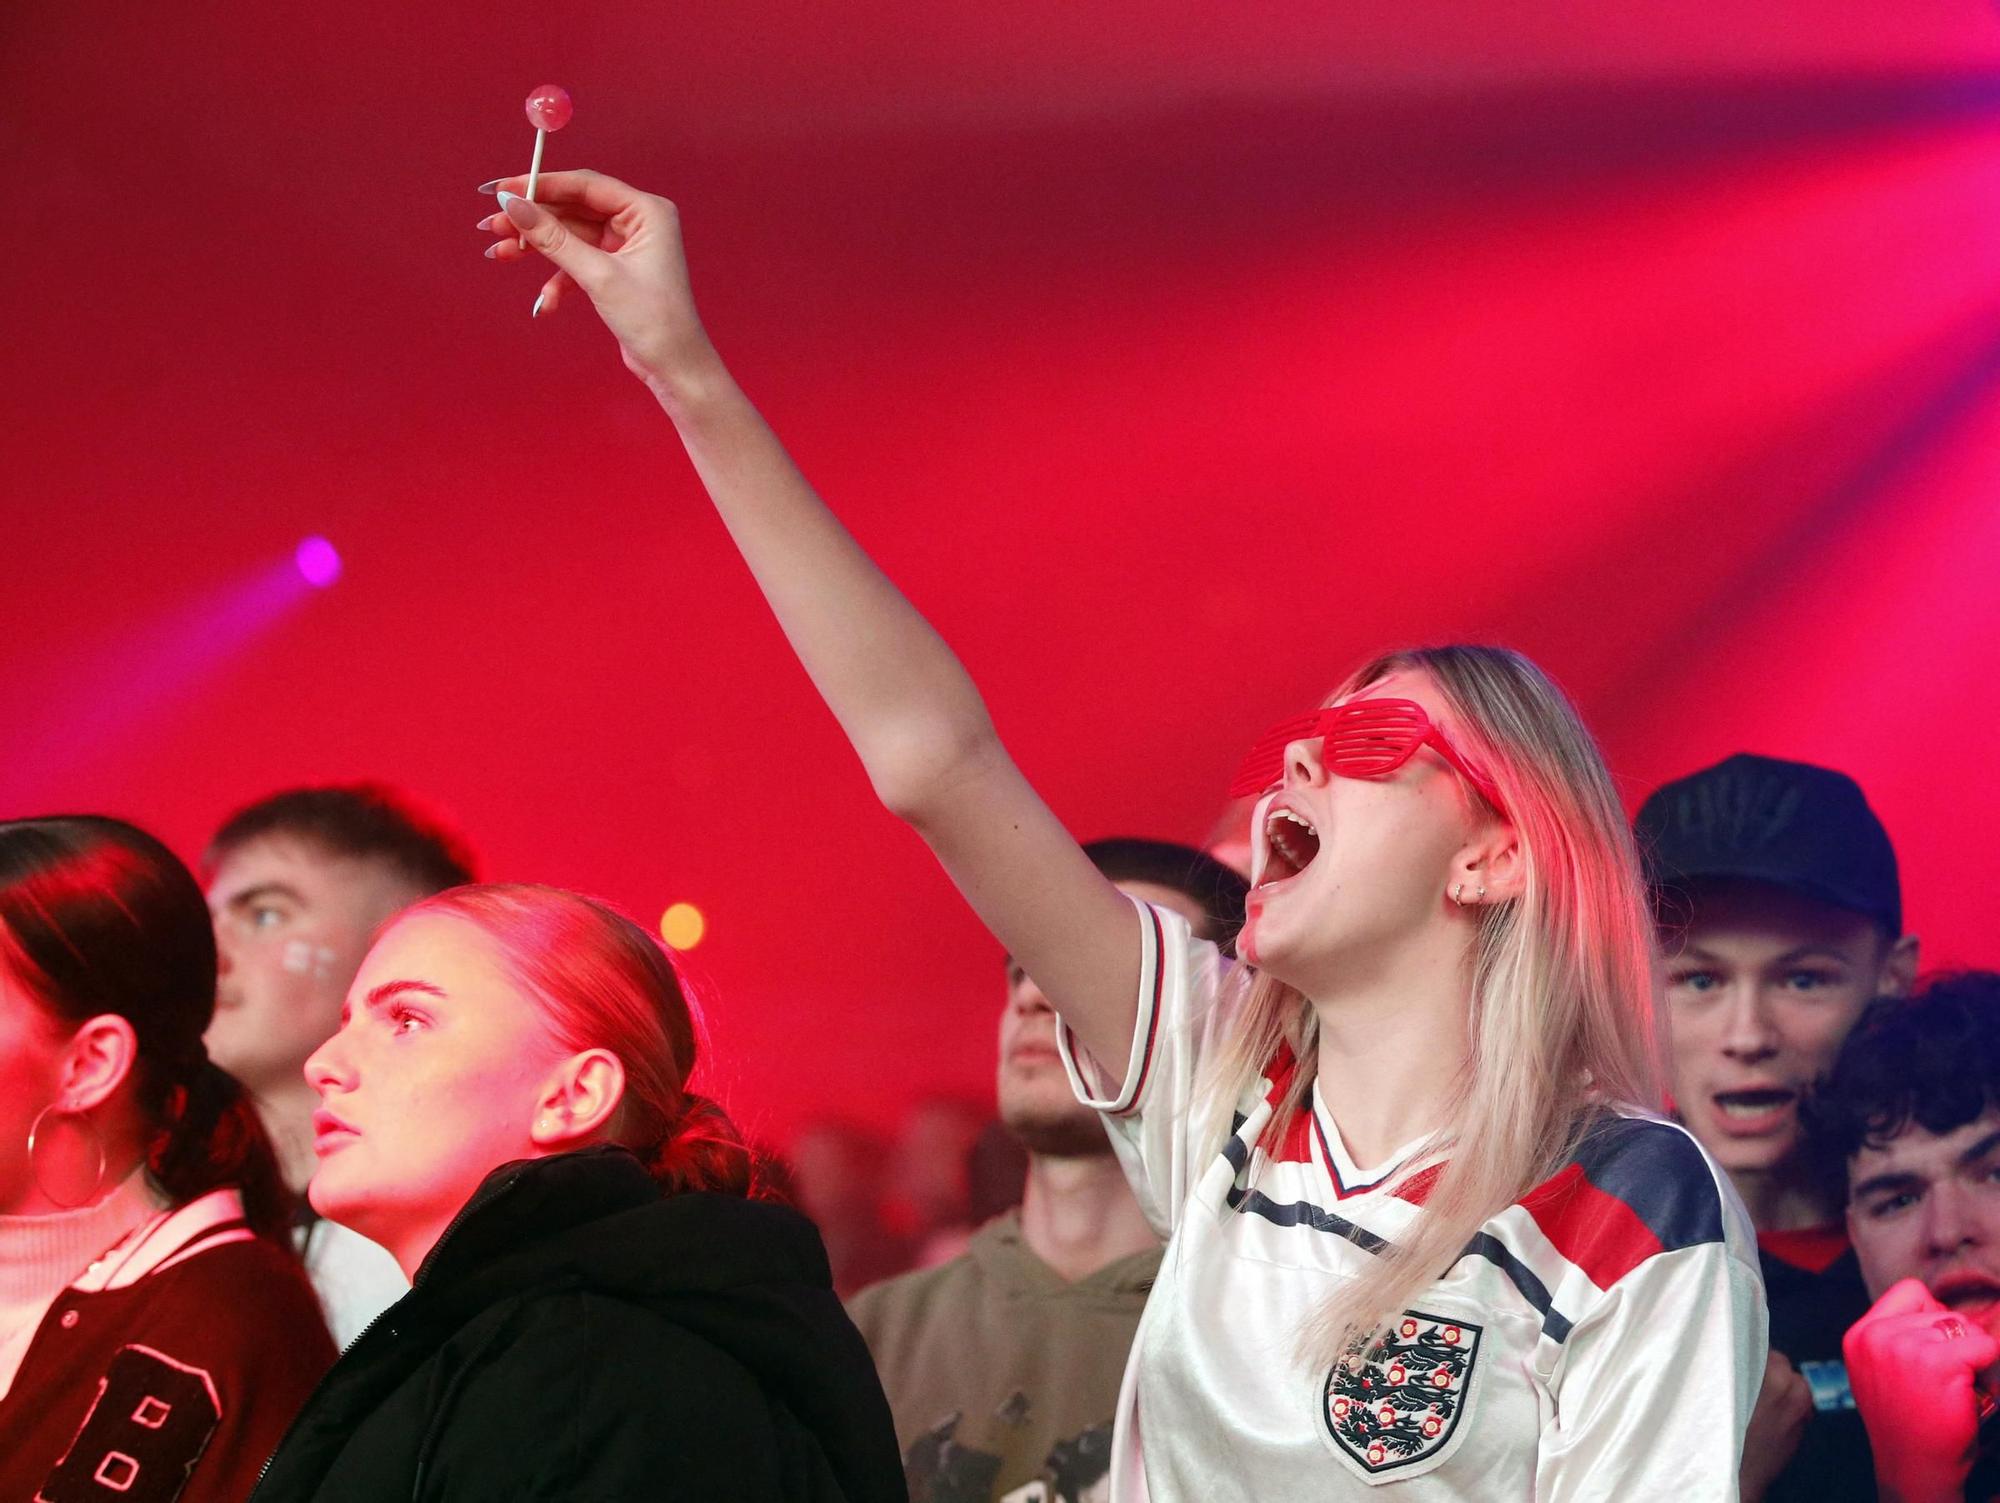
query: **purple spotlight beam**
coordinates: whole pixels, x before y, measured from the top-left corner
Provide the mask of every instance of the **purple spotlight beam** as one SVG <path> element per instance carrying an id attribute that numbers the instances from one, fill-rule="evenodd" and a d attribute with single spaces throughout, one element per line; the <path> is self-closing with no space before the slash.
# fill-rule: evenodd
<path id="1" fill-rule="evenodd" d="M 342 572 L 342 563 L 339 553 L 327 539 L 316 535 L 305 538 L 298 545 L 293 558 L 299 574 L 308 584 L 321 589 L 329 587 L 338 580 Z"/>

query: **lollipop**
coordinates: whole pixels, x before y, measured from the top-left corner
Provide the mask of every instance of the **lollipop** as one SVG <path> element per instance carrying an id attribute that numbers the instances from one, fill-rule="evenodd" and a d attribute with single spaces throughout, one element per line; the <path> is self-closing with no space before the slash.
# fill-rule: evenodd
<path id="1" fill-rule="evenodd" d="M 525 196 L 530 202 L 534 201 L 537 181 L 541 166 L 544 143 L 547 134 L 561 129 L 571 121 L 574 103 L 566 89 L 555 85 L 543 85 L 531 92 L 526 101 L 527 117 L 536 130 L 534 152 Z"/>

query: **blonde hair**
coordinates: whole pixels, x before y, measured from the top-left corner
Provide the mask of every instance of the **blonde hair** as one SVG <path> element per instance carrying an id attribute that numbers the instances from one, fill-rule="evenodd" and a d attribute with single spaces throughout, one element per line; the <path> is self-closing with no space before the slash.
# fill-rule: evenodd
<path id="1" fill-rule="evenodd" d="M 1525 881 L 1517 899 L 1478 908 L 1478 933 L 1469 959 L 1469 1055 L 1455 1082 L 1438 1140 L 1447 1154 L 1413 1236 L 1385 1250 L 1374 1267 L 1330 1299 L 1301 1336 L 1301 1354 L 1322 1363 L 1335 1360 L 1378 1329 L 1457 1260 L 1481 1223 L 1556 1172 L 1571 1155 L 1595 1105 L 1615 1100 L 1657 1110 L 1663 1100 L 1664 1023 L 1655 996 L 1654 935 L 1632 835 L 1595 742 L 1560 689 L 1522 654 L 1492 647 L 1448 646 L 1388 653 L 1353 673 L 1331 701 L 1399 671 L 1425 673 L 1454 712 L 1453 743 L 1495 781 L 1518 840 Z M 1244 966 L 1217 1005 L 1229 1014 L 1202 1074 L 1199 1095 L 1211 1116 L 1205 1124 L 1218 1147 L 1228 1134 L 1235 1106 L 1283 1044 L 1289 1046 L 1299 1066 L 1264 1133 L 1263 1144 L 1281 1143 L 1310 1091 L 1317 1061 L 1318 1021 L 1309 1000 L 1288 984 Z M 1398 1178 L 1425 1172 L 1421 1162 Z"/>

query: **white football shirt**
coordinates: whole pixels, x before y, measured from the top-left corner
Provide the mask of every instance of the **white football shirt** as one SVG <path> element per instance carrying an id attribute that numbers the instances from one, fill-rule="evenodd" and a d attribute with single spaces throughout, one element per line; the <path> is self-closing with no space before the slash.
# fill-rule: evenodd
<path id="1" fill-rule="evenodd" d="M 1570 1164 L 1527 1196 L 1485 1222 L 1456 1263 L 1390 1326 L 1390 1345 L 1354 1364 L 1307 1363 L 1297 1338 L 1335 1290 L 1416 1225 L 1429 1178 L 1419 1142 L 1371 1170 L 1351 1163 L 1316 1088 L 1282 1144 L 1259 1142 L 1298 1065 L 1283 1050 L 1235 1107 L 1236 1132 L 1220 1149 L 1202 1143 L 1193 1086 L 1229 964 L 1176 913 L 1139 904 L 1143 941 L 1139 1015 L 1126 1078 L 1113 1081 L 1064 1029 L 1060 1047 L 1078 1097 L 1101 1110 L 1139 1202 L 1169 1244 L 1122 1381 L 1110 1483 L 1112 1503 L 1229 1503 L 1233 1500 L 1618 1500 L 1733 1500 L 1743 1436 L 1766 1361 L 1766 1315 L 1751 1223 L 1724 1175 L 1684 1128 L 1631 1109 L 1604 1110 Z"/>

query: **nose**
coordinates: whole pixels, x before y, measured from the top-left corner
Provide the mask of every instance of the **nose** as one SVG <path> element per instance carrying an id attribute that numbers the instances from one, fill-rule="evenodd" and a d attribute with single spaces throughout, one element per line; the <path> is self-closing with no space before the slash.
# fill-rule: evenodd
<path id="1" fill-rule="evenodd" d="M 1286 786 L 1318 787 L 1327 780 L 1323 761 L 1324 743 L 1322 738 L 1314 737 L 1295 740 L 1287 744 L 1284 752 Z"/>
<path id="2" fill-rule="evenodd" d="M 307 1084 L 322 1095 L 351 1089 L 354 1083 L 354 1069 L 344 1041 L 344 1030 L 336 1033 L 313 1051 L 303 1066 L 303 1074 Z"/>
<path id="3" fill-rule="evenodd" d="M 1036 984 L 1030 979 L 1023 978 L 1010 992 L 1010 1006 L 1014 1012 L 1024 1017 L 1028 1017 L 1054 1012 L 1052 1005 Z"/>
<path id="4" fill-rule="evenodd" d="M 214 932 L 219 976 L 227 976 L 233 969 L 233 944 L 228 932 L 229 925 L 217 922 L 214 926 Z"/>
<path id="5" fill-rule="evenodd" d="M 1739 984 L 1734 986 L 1727 1002 L 1722 1044 L 1723 1052 L 1740 1063 L 1757 1063 L 1769 1058 L 1777 1052 L 1777 1037 L 1771 1023 L 1770 1013 L 1758 988 L 1753 985 Z"/>
<path id="6" fill-rule="evenodd" d="M 1952 1178 L 1944 1178 L 1931 1186 L 1923 1201 L 1924 1233 L 1928 1251 L 1931 1257 L 1946 1257 L 1979 1241 L 1978 1221 L 1969 1202 L 1966 1188 Z"/>

